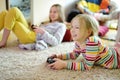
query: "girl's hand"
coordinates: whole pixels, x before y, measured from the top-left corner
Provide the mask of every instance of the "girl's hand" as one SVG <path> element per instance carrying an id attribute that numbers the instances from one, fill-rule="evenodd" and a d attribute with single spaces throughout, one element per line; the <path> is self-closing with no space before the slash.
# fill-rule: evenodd
<path id="1" fill-rule="evenodd" d="M 32 24 L 31 26 L 31 30 L 32 28 L 33 30 L 37 27 L 39 26 Z"/>
<path id="2" fill-rule="evenodd" d="M 55 54 L 50 55 L 52 56 L 48 56 L 52 58 L 57 58 L 62 59 L 62 58 L 61 54 L 57 55 Z"/>
<path id="3" fill-rule="evenodd" d="M 53 54 L 50 56 L 49 57 L 53 58 L 57 58 L 57 55 L 55 54 Z"/>
<path id="4" fill-rule="evenodd" d="M 51 64 L 48 65 L 48 67 L 52 68 L 50 69 L 58 70 L 63 69 L 67 67 L 67 62 L 64 61 L 56 58 L 54 58 L 55 62 Z"/>
<path id="5" fill-rule="evenodd" d="M 45 30 L 44 29 L 39 27 L 35 27 L 34 31 L 37 33 L 44 34 Z"/>

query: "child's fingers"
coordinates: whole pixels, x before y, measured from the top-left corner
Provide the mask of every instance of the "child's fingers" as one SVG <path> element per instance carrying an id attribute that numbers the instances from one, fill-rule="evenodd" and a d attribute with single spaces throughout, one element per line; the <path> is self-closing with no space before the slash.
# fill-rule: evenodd
<path id="1" fill-rule="evenodd" d="M 49 68 L 53 69 L 55 64 L 53 63 L 51 64 L 49 64 L 48 67 L 51 67 Z"/>
<path id="2" fill-rule="evenodd" d="M 57 55 L 55 54 L 53 54 L 49 57 L 57 58 Z"/>
<path id="3" fill-rule="evenodd" d="M 61 60 L 57 58 L 56 58 L 52 59 L 56 61 Z"/>

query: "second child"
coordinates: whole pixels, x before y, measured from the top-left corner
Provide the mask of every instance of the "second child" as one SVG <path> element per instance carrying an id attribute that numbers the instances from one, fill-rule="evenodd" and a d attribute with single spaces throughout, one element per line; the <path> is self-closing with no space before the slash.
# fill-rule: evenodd
<path id="1" fill-rule="evenodd" d="M 101 66 L 105 68 L 111 69 L 116 68 L 120 68 L 120 51 L 118 47 L 113 47 L 113 48 L 106 46 L 102 43 L 100 38 L 97 36 L 98 32 L 98 29 L 99 25 L 97 21 L 94 17 L 87 14 L 80 14 L 73 18 L 73 19 L 71 23 L 72 26 L 71 31 L 72 39 L 74 40 L 75 44 L 75 50 L 74 50 L 71 52 L 63 54 L 57 55 L 55 54 L 49 57 L 56 57 L 54 58 L 55 62 L 47 66 L 51 68 L 52 69 L 59 70 L 64 68 L 70 70 L 81 70 L 81 71 L 85 70 L 89 70 L 95 65 Z M 78 61 L 63 61 L 70 59 L 78 59 Z M 79 60 L 79 57 L 81 54 L 82 58 L 82 59 Z"/>

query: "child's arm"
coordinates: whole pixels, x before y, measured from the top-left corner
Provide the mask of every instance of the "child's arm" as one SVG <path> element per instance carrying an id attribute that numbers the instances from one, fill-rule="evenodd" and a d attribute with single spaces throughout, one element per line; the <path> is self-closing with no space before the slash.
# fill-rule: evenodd
<path id="1" fill-rule="evenodd" d="M 71 52 L 58 55 L 58 58 L 64 60 L 72 59 L 76 59 L 81 53 L 82 52 L 83 54 L 83 50 L 81 50 L 81 49 L 77 42 L 75 42 L 75 49 Z"/>
<path id="2" fill-rule="evenodd" d="M 93 38 L 86 44 L 87 47 L 86 47 L 86 53 L 83 55 L 84 58 L 83 61 L 80 61 L 80 62 L 67 62 L 67 67 L 66 68 L 70 70 L 81 70 L 82 71 L 82 70 L 88 70 L 92 68 L 94 64 L 97 56 L 98 56 L 98 50 L 99 50 L 99 47 L 98 46 L 99 46 L 99 42 L 98 43 L 96 39 Z M 92 41 L 93 39 L 94 41 Z M 96 41 L 96 42 L 95 42 Z"/>
<path id="3" fill-rule="evenodd" d="M 80 54 L 79 52 L 73 51 L 73 52 L 62 54 L 58 55 L 57 58 L 64 60 L 72 59 L 76 59 Z"/>
<path id="4" fill-rule="evenodd" d="M 52 46 L 55 46 L 61 43 L 63 38 L 66 31 L 66 25 L 61 23 L 59 23 L 55 26 L 53 27 L 59 27 L 57 30 L 56 29 L 52 29 L 53 28 L 49 28 L 49 32 L 46 30 L 44 34 L 40 36 L 40 39 L 44 40 L 46 43 Z M 53 35 L 53 33 L 51 35 L 50 30 L 51 29 L 51 30 L 52 33 L 54 31 L 54 33 Z M 50 25 L 48 26 L 52 26 L 54 25 Z M 57 31 L 55 31 L 53 30 L 56 30 Z"/>

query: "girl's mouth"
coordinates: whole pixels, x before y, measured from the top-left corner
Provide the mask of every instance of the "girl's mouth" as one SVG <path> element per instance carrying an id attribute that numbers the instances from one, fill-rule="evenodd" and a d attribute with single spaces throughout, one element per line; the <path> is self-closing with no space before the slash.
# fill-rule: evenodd
<path id="1" fill-rule="evenodd" d="M 74 34 L 73 37 L 76 37 L 77 35 L 78 34 Z"/>

